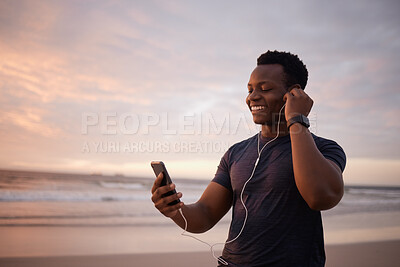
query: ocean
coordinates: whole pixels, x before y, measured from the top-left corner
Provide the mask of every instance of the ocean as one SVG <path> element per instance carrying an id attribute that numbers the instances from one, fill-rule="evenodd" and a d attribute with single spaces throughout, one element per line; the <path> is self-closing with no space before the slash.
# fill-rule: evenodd
<path id="1" fill-rule="evenodd" d="M 174 225 L 157 211 L 151 201 L 151 188 L 155 178 L 143 178 L 125 177 L 120 175 L 108 176 L 98 174 L 90 175 L 20 171 L 0 170 L 0 226 L 145 226 L 152 227 Z M 335 208 L 323 212 L 323 216 L 331 216 L 362 212 L 371 212 L 375 213 L 393 211 L 400 211 L 400 187 L 358 186 L 346 186 L 344 198 Z M 187 203 L 195 202 L 199 198 L 209 182 L 205 180 L 192 180 L 174 179 L 178 190 L 183 193 L 183 201 Z M 229 223 L 229 213 L 220 223 Z"/>

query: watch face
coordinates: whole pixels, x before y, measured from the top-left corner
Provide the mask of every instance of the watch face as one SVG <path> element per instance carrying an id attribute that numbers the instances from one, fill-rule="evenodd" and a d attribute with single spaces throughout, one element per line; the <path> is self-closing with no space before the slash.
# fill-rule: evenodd
<path id="1" fill-rule="evenodd" d="M 301 114 L 301 118 L 302 122 L 301 122 L 304 126 L 308 128 L 310 125 L 309 120 L 306 116 L 302 115 Z"/>
<path id="2" fill-rule="evenodd" d="M 299 123 L 307 128 L 311 127 L 310 126 L 310 125 L 309 121 L 307 117 L 303 115 L 299 115 L 295 117 L 294 117 L 290 119 L 289 118 L 288 125 L 288 130 L 295 122 Z"/>

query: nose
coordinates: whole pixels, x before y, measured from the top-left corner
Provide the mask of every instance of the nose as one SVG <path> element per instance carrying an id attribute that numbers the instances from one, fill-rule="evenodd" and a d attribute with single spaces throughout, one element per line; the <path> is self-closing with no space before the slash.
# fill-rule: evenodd
<path id="1" fill-rule="evenodd" d="M 260 94 L 259 94 L 258 90 L 254 89 L 253 91 L 252 89 L 252 92 L 248 94 L 247 99 L 250 101 L 254 101 L 259 99 L 260 98 Z"/>

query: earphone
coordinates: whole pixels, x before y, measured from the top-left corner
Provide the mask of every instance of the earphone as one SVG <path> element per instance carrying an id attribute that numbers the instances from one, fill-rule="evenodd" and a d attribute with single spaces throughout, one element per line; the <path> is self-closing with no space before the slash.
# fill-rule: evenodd
<path id="1" fill-rule="evenodd" d="M 236 237 L 223 243 L 216 243 L 212 245 L 194 236 L 187 233 L 188 222 L 181 209 L 179 211 L 184 221 L 185 224 L 184 231 L 180 234 L 184 236 L 190 237 L 200 242 L 209 246 L 213 257 L 218 261 L 227 266 L 229 264 L 222 257 L 218 257 L 215 255 L 214 248 L 217 245 L 223 245 L 231 243 L 238 239 L 242 233 L 245 227 L 247 221 L 248 215 L 248 211 L 243 199 L 244 192 L 247 185 L 253 177 L 260 158 L 262 152 L 266 146 L 275 140 L 279 137 L 279 128 L 281 120 L 281 113 L 286 104 L 284 104 L 281 108 L 279 112 L 278 124 L 277 129 L 277 134 L 274 138 L 269 141 L 260 149 L 260 139 L 261 131 L 258 135 L 258 143 L 257 147 L 258 151 L 258 156 L 255 162 L 251 175 L 244 184 L 240 195 L 240 199 L 245 211 L 245 216 L 242 227 L 240 231 Z"/>

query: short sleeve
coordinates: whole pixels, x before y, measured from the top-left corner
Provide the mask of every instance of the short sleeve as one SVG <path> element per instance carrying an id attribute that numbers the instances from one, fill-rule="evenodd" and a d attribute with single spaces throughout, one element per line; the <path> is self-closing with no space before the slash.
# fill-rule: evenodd
<path id="1" fill-rule="evenodd" d="M 233 192 L 232 188 L 230 176 L 229 171 L 229 162 L 230 148 L 224 155 L 221 159 L 215 175 L 212 181 L 217 183 L 223 186 L 229 190 Z"/>
<path id="2" fill-rule="evenodd" d="M 314 136 L 317 147 L 324 157 L 334 162 L 338 165 L 342 172 L 344 171 L 346 164 L 346 156 L 344 150 L 334 141 L 326 139 L 319 137 L 315 137 Z"/>

